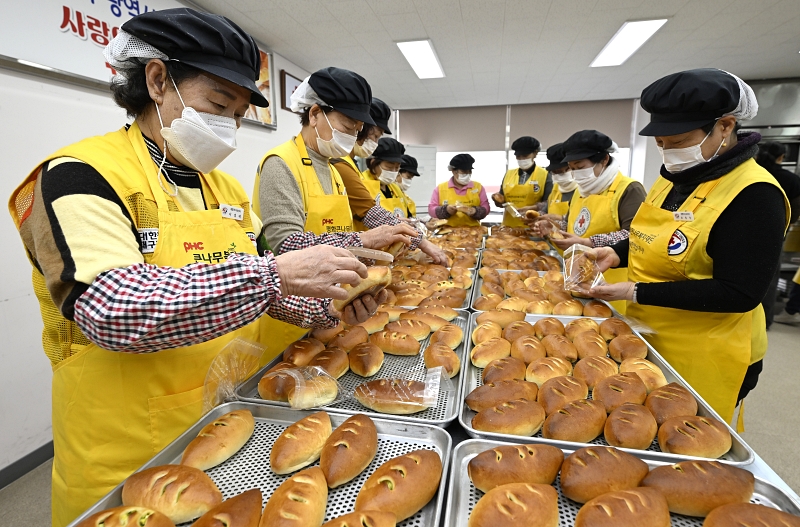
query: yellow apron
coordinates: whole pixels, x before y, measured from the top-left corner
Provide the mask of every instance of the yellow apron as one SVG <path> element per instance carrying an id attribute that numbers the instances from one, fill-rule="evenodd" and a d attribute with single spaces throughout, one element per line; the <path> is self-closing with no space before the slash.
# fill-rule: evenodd
<path id="1" fill-rule="evenodd" d="M 406 201 L 403 199 L 404 194 L 397 184 L 393 183 L 389 185 L 393 198 L 387 198 L 383 193 L 381 187 L 382 184 L 372 172 L 368 169 L 361 172 L 361 179 L 375 202 L 375 204 L 394 214 L 395 216 L 404 218 L 408 217 Z"/>
<path id="2" fill-rule="evenodd" d="M 604 234 L 617 231 L 621 229 L 618 212 L 619 203 L 626 187 L 635 180 L 618 173 L 611 185 L 603 193 L 582 197 L 576 188 L 570 203 L 567 224 L 567 231 L 576 235 L 587 238 L 596 234 Z M 627 268 L 608 269 L 603 274 L 608 283 L 615 283 L 627 281 Z M 626 313 L 626 301 L 615 301 L 610 303 L 621 315 Z"/>
<path id="3" fill-rule="evenodd" d="M 554 184 L 554 187 L 548 199 L 548 208 L 547 212 L 550 214 L 554 214 L 562 216 L 566 216 L 569 212 L 570 202 L 562 200 L 563 195 L 557 184 Z"/>
<path id="4" fill-rule="evenodd" d="M 792 281 L 796 284 L 800 285 L 800 269 L 798 269 L 795 274 Z"/>
<path id="5" fill-rule="evenodd" d="M 206 343 L 151 353 L 136 354 L 104 350 L 94 344 L 79 345 L 80 339 L 64 334 L 73 353 L 54 365 L 52 396 L 54 454 L 52 490 L 53 525 L 59 527 L 70 522 L 183 432 L 201 417 L 203 384 L 211 361 L 228 342 L 237 336 L 258 341 L 260 321 Z M 223 218 L 219 209 L 185 212 L 176 200 L 168 201 L 158 182 L 157 169 L 141 136 L 138 125 L 134 123 L 129 129 L 90 139 L 63 149 L 48 159 L 66 156 L 83 160 L 99 171 L 119 193 L 122 198 L 132 196 L 130 189 L 138 187 L 146 200 L 154 200 L 157 205 L 157 241 L 153 252 L 145 257 L 147 261 L 160 266 L 181 267 L 209 257 L 230 252 L 257 253 L 251 239 L 236 220 Z M 246 205 L 246 196 L 236 181 L 224 174 L 215 171 L 201 176 L 207 199 L 218 204 Z M 185 250 L 186 240 L 202 246 L 202 250 Z M 25 187 L 38 172 L 38 168 L 20 188 Z M 131 200 L 122 200 L 130 207 Z"/>
<path id="6" fill-rule="evenodd" d="M 526 183 L 521 185 L 519 183 L 519 169 L 509 169 L 503 178 L 502 187 L 506 201 L 513 204 L 517 209 L 528 206 L 534 205 L 542 200 L 547 177 L 547 171 L 541 167 L 536 166 Z M 522 220 L 511 215 L 510 211 L 505 210 L 502 225 L 512 227 L 523 227 L 526 225 Z"/>
<path id="7" fill-rule="evenodd" d="M 439 203 L 437 206 L 447 205 L 460 206 L 480 206 L 480 192 L 482 188 L 481 184 L 477 182 L 470 182 L 474 186 L 468 190 L 464 196 L 456 193 L 455 189 L 449 187 L 449 181 L 441 183 L 438 187 L 439 191 Z M 480 221 L 472 218 L 461 212 L 457 212 L 447 220 L 447 224 L 454 227 L 463 226 L 480 226 Z"/>
<path id="8" fill-rule="evenodd" d="M 646 336 L 651 344 L 704 399 L 728 422 L 732 421 L 737 396 L 749 365 L 763 358 L 766 348 L 766 333 L 762 305 L 747 313 L 723 313 L 699 312 L 629 303 L 627 314 L 652 327 L 657 333 Z M 678 210 L 693 214 L 692 221 L 677 221 L 674 213 L 660 208 L 673 185 L 662 177 L 657 180 L 631 224 L 629 263 L 629 281 L 646 283 L 710 279 L 713 275 L 713 261 L 706 252 L 709 233 L 720 214 L 745 187 L 758 182 L 776 183 L 774 179 L 751 158 L 720 179 L 701 184 Z"/>

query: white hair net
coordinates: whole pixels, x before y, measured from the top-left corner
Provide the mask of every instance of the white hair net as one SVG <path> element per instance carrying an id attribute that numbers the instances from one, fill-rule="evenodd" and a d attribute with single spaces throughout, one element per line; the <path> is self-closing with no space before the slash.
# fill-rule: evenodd
<path id="1" fill-rule="evenodd" d="M 118 34 L 105 48 L 103 53 L 106 60 L 110 65 L 116 69 L 124 69 L 133 66 L 138 62 L 134 59 L 155 59 L 170 60 L 167 55 L 136 37 L 124 31 L 120 30 Z"/>
<path id="2" fill-rule="evenodd" d="M 733 116 L 738 120 L 748 120 L 752 119 L 757 115 L 758 109 L 758 103 L 755 94 L 750 86 L 737 76 L 726 71 L 724 72 L 733 77 L 737 82 L 739 86 L 739 102 L 736 108 L 731 112 L 726 113 L 725 116 Z"/>
<path id="3" fill-rule="evenodd" d="M 323 106 L 329 106 L 326 102 L 321 99 L 309 84 L 310 77 L 306 77 L 290 96 L 291 105 L 290 107 L 292 112 L 301 113 L 315 104 Z"/>
<path id="4" fill-rule="evenodd" d="M 612 140 L 612 144 L 611 145 L 606 151 L 608 153 L 615 153 L 619 152 L 619 148 L 617 143 L 616 142 Z"/>

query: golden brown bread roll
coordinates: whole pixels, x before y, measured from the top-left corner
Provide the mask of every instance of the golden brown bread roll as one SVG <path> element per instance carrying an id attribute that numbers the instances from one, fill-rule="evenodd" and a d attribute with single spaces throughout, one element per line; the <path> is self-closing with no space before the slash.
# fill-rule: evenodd
<path id="1" fill-rule="evenodd" d="M 555 318 L 549 317 L 547 318 L 541 319 L 535 322 L 533 326 L 535 335 L 540 339 L 550 335 L 564 335 L 565 329 L 563 323 Z"/>
<path id="2" fill-rule="evenodd" d="M 483 295 L 491 295 L 506 296 L 503 288 L 500 284 L 489 282 L 485 282 L 480 286 L 479 292 Z"/>
<path id="3" fill-rule="evenodd" d="M 587 317 L 604 318 L 611 318 L 613 314 L 609 306 L 602 302 L 595 300 L 591 300 L 584 305 L 583 310 L 583 315 Z"/>
<path id="4" fill-rule="evenodd" d="M 599 381 L 605 378 L 618 374 L 618 365 L 612 360 L 607 357 L 591 356 L 580 360 L 574 366 L 573 376 L 580 379 L 586 383 L 589 389 L 593 390 Z"/>
<path id="5" fill-rule="evenodd" d="M 581 316 L 583 313 L 583 304 L 578 300 L 573 299 L 569 300 L 563 301 L 555 305 L 552 311 L 554 315 L 567 316 Z"/>
<path id="6" fill-rule="evenodd" d="M 593 356 L 606 357 L 608 351 L 608 347 L 606 342 L 600 335 L 593 331 L 587 330 L 577 335 L 572 341 L 577 351 L 579 360 L 580 359 Z"/>
<path id="7" fill-rule="evenodd" d="M 648 360 L 640 358 L 629 358 L 622 361 L 619 368 L 620 373 L 635 373 L 642 381 L 645 384 L 648 394 L 654 390 L 668 384 L 664 375 L 660 368 Z"/>
<path id="8" fill-rule="evenodd" d="M 321 411 L 310 415 L 296 422 L 285 429 L 274 442 L 270 454 L 270 467 L 277 474 L 288 474 L 310 465 L 319 459 L 323 446 L 331 434 L 332 427 L 328 413 Z"/>
<path id="9" fill-rule="evenodd" d="M 579 449 L 565 459 L 561 471 L 561 485 L 562 493 L 568 498 L 579 503 L 585 503 L 592 499 L 605 493 L 636 488 L 648 473 L 649 468 L 645 462 L 632 455 L 611 447 L 592 446 Z"/>
<path id="10" fill-rule="evenodd" d="M 473 347 L 470 353 L 471 363 L 478 368 L 484 368 L 492 361 L 510 356 L 511 343 L 499 337 L 495 337 L 485 341 Z"/>
<path id="11" fill-rule="evenodd" d="M 502 525 L 534 527 L 557 527 L 559 523 L 558 492 L 550 485 L 520 483 L 510 483 L 493 489 L 481 498 L 472 510 L 466 527 L 496 527 Z"/>
<path id="12" fill-rule="evenodd" d="M 421 302 L 430 296 L 430 292 L 423 290 L 412 291 L 401 293 L 397 292 L 397 297 L 396 304 L 401 306 L 414 307 L 418 306 Z"/>
<path id="13" fill-rule="evenodd" d="M 399 332 L 385 330 L 369 336 L 369 342 L 376 345 L 385 353 L 393 355 L 411 356 L 420 354 L 420 344 L 418 340 L 407 334 Z"/>
<path id="14" fill-rule="evenodd" d="M 511 297 L 502 301 L 497 305 L 497 309 L 509 309 L 517 311 L 524 312 L 529 303 L 528 301 L 517 297 Z"/>
<path id="15" fill-rule="evenodd" d="M 728 428 L 721 422 L 714 418 L 698 416 L 689 416 L 687 417 L 674 417 L 667 420 L 659 427 L 658 434 L 659 446 L 663 452 L 692 456 L 710 458 L 719 458 L 730 450 L 732 443 L 732 439 Z"/>
<path id="16" fill-rule="evenodd" d="M 551 414 L 569 402 L 582 399 L 586 399 L 588 395 L 588 388 L 584 382 L 571 376 L 559 376 L 545 381 L 541 386 L 536 400 L 543 406 L 547 415 Z"/>
<path id="17" fill-rule="evenodd" d="M 563 285 L 564 281 L 564 277 L 562 273 L 558 270 L 548 270 L 542 277 L 545 281 L 550 282 L 555 282 L 559 283 Z"/>
<path id="18" fill-rule="evenodd" d="M 536 360 L 546 357 L 546 350 L 539 340 L 534 335 L 530 335 L 526 336 L 520 337 L 512 341 L 510 355 L 521 360 L 527 365 Z"/>
<path id="19" fill-rule="evenodd" d="M 158 511 L 167 516 L 173 523 L 178 524 L 190 521 L 200 517 L 222 501 L 222 494 L 210 477 L 201 470 L 189 466 L 179 465 L 164 465 L 143 470 L 128 477 L 123 486 L 121 496 L 123 505 L 130 507 L 142 507 Z"/>
<path id="20" fill-rule="evenodd" d="M 193 523 L 191 527 L 258 527 L 262 511 L 262 494 L 260 489 L 250 489 L 223 502 L 210 510 Z M 131 527 L 139 524 L 133 523 L 128 523 Z"/>
<path id="21" fill-rule="evenodd" d="M 368 268 L 368 277 L 361 280 L 359 284 L 355 286 L 348 284 L 341 284 L 341 287 L 347 291 L 348 297 L 342 300 L 334 300 L 332 303 L 333 308 L 340 312 L 348 305 L 360 297 L 367 295 L 375 296 L 382 290 L 391 284 L 392 275 L 390 268 L 383 266 L 373 266 Z"/>
<path id="22" fill-rule="evenodd" d="M 670 384 L 652 391 L 648 396 L 645 402 L 645 405 L 655 418 L 658 425 L 661 426 L 664 422 L 673 417 L 692 416 L 696 415 L 698 410 L 698 405 L 696 400 L 689 390 L 677 383 L 670 383 Z"/>
<path id="23" fill-rule="evenodd" d="M 417 381 L 398 379 L 379 379 L 358 385 L 354 392 L 354 396 L 359 403 L 368 408 L 381 413 L 400 415 L 407 415 L 419 412 L 428 408 L 423 398 L 425 383 Z"/>
<path id="24" fill-rule="evenodd" d="M 412 320 L 400 318 L 400 320 L 386 324 L 386 331 L 402 333 L 409 335 L 419 341 L 426 339 L 431 334 L 431 327 L 428 325 L 416 319 Z"/>
<path id="25" fill-rule="evenodd" d="M 611 318 L 602 322 L 599 326 L 599 331 L 602 337 L 609 341 L 610 341 L 619 336 L 632 334 L 632 330 L 627 323 L 620 319 L 615 318 Z"/>
<path id="26" fill-rule="evenodd" d="M 632 335 L 622 335 L 615 338 L 608 343 L 609 354 L 615 361 L 620 362 L 632 358 L 638 358 L 645 359 L 648 354 L 647 344 L 637 336 Z"/>
<path id="27" fill-rule="evenodd" d="M 473 306 L 475 310 L 482 311 L 487 311 L 496 309 L 498 304 L 504 299 L 504 295 L 494 294 L 489 294 L 480 296 L 475 300 Z"/>
<path id="28" fill-rule="evenodd" d="M 385 312 L 389 314 L 389 322 L 399 320 L 400 315 L 409 311 L 409 309 L 402 307 L 384 304 L 378 308 L 378 312 Z"/>
<path id="29" fill-rule="evenodd" d="M 597 497 L 586 503 L 578 512 L 575 522 L 575 527 L 621 527 L 636 526 L 659 527 L 670 527 L 671 519 L 665 498 L 659 492 L 645 488 L 632 489 L 611 492 Z"/>
<path id="30" fill-rule="evenodd" d="M 518 311 L 493 309 L 495 310 L 486 311 L 477 315 L 476 320 L 477 325 L 483 324 L 485 322 L 493 322 L 497 324 L 502 328 L 504 328 L 512 323 L 524 320 L 525 314 Z"/>
<path id="31" fill-rule="evenodd" d="M 326 345 L 330 342 L 331 339 L 344 329 L 344 325 L 341 321 L 336 327 L 332 328 L 315 328 L 309 333 L 309 337 L 319 341 Z"/>
<path id="32" fill-rule="evenodd" d="M 525 313 L 534 314 L 546 314 L 548 315 L 553 314 L 553 309 L 555 306 L 550 302 L 546 300 L 538 300 L 527 303 L 523 309 Z"/>
<path id="33" fill-rule="evenodd" d="M 466 397 L 465 402 L 470 409 L 476 412 L 480 412 L 486 409 L 499 405 L 506 401 L 518 399 L 526 399 L 532 401 L 536 400 L 538 393 L 538 387 L 535 383 L 519 380 L 506 380 L 493 383 L 484 384 L 476 388 Z"/>
<path id="34" fill-rule="evenodd" d="M 415 313 L 435 316 L 449 322 L 458 317 L 459 313 L 457 310 L 452 307 L 445 305 L 432 303 L 423 307 L 419 307 L 413 310 Z M 458 307 L 460 307 L 464 299 L 459 299 Z M 435 298 L 431 297 L 435 300 L 444 300 L 441 298 Z M 435 329 L 431 326 L 435 331 Z"/>
<path id="35" fill-rule="evenodd" d="M 641 405 L 630 403 L 625 403 L 614 410 L 610 413 L 604 427 L 604 436 L 609 445 L 616 447 L 644 450 L 649 449 L 656 435 L 658 427 L 654 418 L 647 408 Z"/>
<path id="36" fill-rule="evenodd" d="M 670 511 L 677 514 L 701 517 L 706 517 L 710 512 L 718 507 L 733 503 L 748 503 L 753 495 L 755 479 L 752 473 L 742 469 L 717 462 L 701 461 L 685 461 L 672 465 L 655 467 L 644 479 L 640 485 L 658 490 L 665 496 Z"/>
<path id="37" fill-rule="evenodd" d="M 499 324 L 490 321 L 478 324 L 471 334 L 471 337 L 473 344 L 477 345 L 494 338 L 498 338 L 502 336 L 502 329 Z"/>
<path id="38" fill-rule="evenodd" d="M 595 386 L 593 393 L 593 398 L 603 403 L 608 414 L 618 407 L 626 403 L 643 404 L 647 396 L 647 391 L 645 385 L 636 374 L 630 373 L 625 373 L 609 376 L 599 381 Z"/>
<path id="39" fill-rule="evenodd" d="M 564 333 L 572 342 L 576 337 L 577 335 L 588 330 L 593 331 L 599 334 L 599 324 L 593 320 L 588 318 L 581 318 L 569 322 L 565 327 L 565 331 Z"/>
<path id="40" fill-rule="evenodd" d="M 330 347 L 316 355 L 308 364 L 310 366 L 318 366 L 324 369 L 328 374 L 337 379 L 344 375 L 349 369 L 349 360 L 348 353 L 340 348 Z"/>
<path id="41" fill-rule="evenodd" d="M 528 289 L 522 288 L 518 288 L 513 291 L 511 296 L 522 299 L 530 303 L 531 302 L 545 300 L 545 298 L 537 291 L 532 291 Z"/>
<path id="42" fill-rule="evenodd" d="M 283 370 L 296 368 L 295 365 L 289 362 L 280 362 L 267 371 L 259 382 L 258 387 L 258 391 L 259 395 L 262 399 L 274 401 L 288 402 L 288 394 L 290 389 L 294 386 L 295 380 L 291 375 L 285 373 L 270 375 L 274 373 Z"/>
<path id="43" fill-rule="evenodd" d="M 441 366 L 447 374 L 450 379 L 458 374 L 460 369 L 460 360 L 458 356 L 450 347 L 443 344 L 432 344 L 424 351 L 423 356 L 426 368 L 433 368 Z"/>
<path id="44" fill-rule="evenodd" d="M 145 507 L 127 506 L 121 506 L 102 511 L 87 518 L 74 527 L 127 527 L 133 525 L 140 527 L 175 527 L 174 523 L 165 515 L 157 511 Z"/>
<path id="45" fill-rule="evenodd" d="M 440 482 L 443 468 L 439 454 L 433 451 L 421 449 L 389 460 L 379 467 L 367 480 L 362 487 L 356 499 L 355 506 L 356 511 L 376 510 L 394 513 L 399 522 L 414 515 L 424 507 L 435 495 Z"/>
<path id="46" fill-rule="evenodd" d="M 379 311 L 363 322 L 356 325 L 362 327 L 370 334 L 383 330 L 386 325 L 390 322 L 389 318 L 389 313 Z"/>
<path id="47" fill-rule="evenodd" d="M 415 321 L 427 326 L 431 331 L 435 331 L 448 324 L 448 321 L 440 317 L 424 311 L 420 311 L 420 308 L 415 309 L 417 310 L 402 314 L 399 321 L 390 323 L 393 324 L 398 324 L 408 320 L 413 322 Z"/>
<path id="48" fill-rule="evenodd" d="M 321 342 L 311 338 L 303 338 L 292 343 L 283 351 L 283 361 L 292 363 L 296 366 L 306 366 L 315 355 L 325 349 L 325 345 Z"/>
<path id="49" fill-rule="evenodd" d="M 561 376 L 568 375 L 572 375 L 572 364 L 568 361 L 564 359 L 556 357 L 547 357 L 535 361 L 529 364 L 526 370 L 526 380 L 534 383 L 541 387 L 543 383 L 550 379 Z"/>
<path id="50" fill-rule="evenodd" d="M 574 344 L 564 335 L 552 334 L 544 337 L 541 341 L 546 351 L 547 356 L 561 358 L 573 362 L 577 361 L 578 357 L 578 353 Z"/>
<path id="51" fill-rule="evenodd" d="M 531 436 L 540 430 L 546 415 L 543 407 L 537 402 L 524 399 L 518 399 L 504 402 L 475 414 L 472 420 L 472 427 L 482 431 L 521 436 Z"/>
<path id="52" fill-rule="evenodd" d="M 397 522 L 396 516 L 393 512 L 375 511 L 359 511 L 343 515 L 326 523 L 321 527 L 395 527 Z"/>
<path id="53" fill-rule="evenodd" d="M 304 409 L 327 405 L 334 401 L 338 394 L 338 384 L 334 379 L 326 375 L 320 375 L 309 379 L 305 379 L 303 384 L 299 385 L 294 384 L 289 387 L 288 394 L 288 402 L 293 408 Z"/>
<path id="54" fill-rule="evenodd" d="M 789 514 L 763 505 L 748 503 L 727 504 L 712 510 L 703 523 L 703 527 L 739 527 L 746 525 L 769 527 L 800 527 L 800 517 Z"/>
<path id="55" fill-rule="evenodd" d="M 564 458 L 563 452 L 554 446 L 539 444 L 529 444 L 525 445 L 508 445 L 498 446 L 480 453 L 468 463 L 468 475 L 474 486 L 483 492 L 488 492 L 493 488 L 511 483 L 543 484 L 548 485 L 552 484 L 557 476 Z"/>
<path id="56" fill-rule="evenodd" d="M 207 470 L 224 462 L 241 449 L 253 434 L 255 426 L 254 418 L 249 410 L 235 410 L 222 416 L 203 427 L 196 438 L 189 443 L 183 453 L 180 464 L 203 470 Z"/>
<path id="57" fill-rule="evenodd" d="M 547 299 L 556 306 L 562 302 L 571 301 L 574 300 L 570 293 L 563 290 L 557 290 L 549 293 Z"/>
<path id="58" fill-rule="evenodd" d="M 351 350 L 348 357 L 350 370 L 357 375 L 364 377 L 370 377 L 378 373 L 383 364 L 384 358 L 384 353 L 378 346 L 370 342 L 366 342 L 358 345 Z"/>
<path id="59" fill-rule="evenodd" d="M 524 380 L 525 377 L 526 367 L 523 361 L 519 359 L 511 357 L 504 358 L 495 360 L 489 363 L 484 369 L 482 373 L 482 383 L 492 383 L 504 380 L 510 380 L 515 379 Z"/>
<path id="60" fill-rule="evenodd" d="M 348 352 L 357 345 L 368 341 L 370 335 L 364 327 L 358 326 L 353 326 L 345 329 L 338 334 L 328 343 L 328 347 L 335 347 L 340 348 Z"/>
<path id="61" fill-rule="evenodd" d="M 463 341 L 463 332 L 462 328 L 454 324 L 448 324 L 442 327 L 432 333 L 429 343 L 432 344 L 443 344 L 455 350 Z"/>
<path id="62" fill-rule="evenodd" d="M 376 427 L 370 418 L 362 414 L 358 414 L 350 417 L 334 430 L 325 442 L 320 453 L 320 467 L 324 474 L 328 487 L 332 489 L 340 486 L 350 481 L 359 475 L 372 461 L 377 453 L 378 439 Z"/>
<path id="63" fill-rule="evenodd" d="M 598 401 L 582 399 L 571 401 L 547 416 L 542 428 L 542 434 L 543 438 L 583 443 L 587 443 L 598 437 L 603 431 L 603 427 L 606 421 L 606 413 L 604 407 Z"/>
<path id="64" fill-rule="evenodd" d="M 524 321 L 517 321 L 507 325 L 502 332 L 502 337 L 510 342 L 512 342 L 521 336 L 534 335 L 535 333 L 533 325 L 523 320 Z"/>
<path id="65" fill-rule="evenodd" d="M 258 527 L 320 527 L 324 519 L 327 503 L 328 489 L 323 471 L 320 467 L 316 466 L 304 470 L 294 475 L 282 483 L 274 492 L 267 502 Z"/>

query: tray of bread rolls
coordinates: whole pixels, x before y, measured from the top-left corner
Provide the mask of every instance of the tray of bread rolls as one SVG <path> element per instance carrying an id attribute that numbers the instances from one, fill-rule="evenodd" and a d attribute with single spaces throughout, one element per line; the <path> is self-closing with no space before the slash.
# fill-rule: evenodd
<path id="1" fill-rule="evenodd" d="M 221 525 L 273 527 L 279 525 L 342 527 L 351 525 L 438 527 L 443 508 L 446 474 L 452 446 L 450 435 L 438 427 L 327 412 L 311 412 L 233 402 L 216 407 L 72 523 L 72 527 L 96 527 L 113 523 L 110 515 L 127 520 L 118 525 L 216 527 Z"/>
<path id="2" fill-rule="evenodd" d="M 287 367 L 320 366 L 337 379 L 346 392 L 354 395 L 329 406 L 332 411 L 349 414 L 362 413 L 373 416 L 444 427 L 457 418 L 461 397 L 461 377 L 467 349 L 469 313 L 442 306 L 410 308 L 383 305 L 377 314 L 359 327 L 339 327 L 328 330 L 313 330 L 307 337 L 292 344 L 281 354 L 236 389 L 238 400 L 259 404 L 287 407 L 289 394 L 275 390 L 275 385 L 262 380 L 268 374 Z M 402 409 L 360 396 L 364 392 L 358 387 L 378 383 L 384 380 L 400 379 L 413 382 L 425 382 L 428 369 L 442 365 L 450 378 L 451 390 L 439 389 L 437 404 L 430 407 L 407 405 Z"/>
<path id="3" fill-rule="evenodd" d="M 476 273 L 473 268 L 455 267 L 448 268 L 440 265 L 428 264 L 417 264 L 412 266 L 394 265 L 391 271 L 391 283 L 387 288 L 389 298 L 386 303 L 410 308 L 431 305 L 443 305 L 457 309 L 469 309 L 472 295 L 472 288 Z"/>
<path id="4" fill-rule="evenodd" d="M 450 472 L 444 527 L 495 527 L 502 525 L 537 527 L 641 526 L 646 527 L 740 527 L 745 525 L 786 526 L 800 525 L 800 505 L 779 488 L 743 469 L 713 461 L 683 461 L 673 465 L 650 457 L 647 452 L 627 453 L 608 447 L 560 448 L 543 444 L 513 444 L 474 438 L 460 443 L 454 449 Z"/>
<path id="5" fill-rule="evenodd" d="M 573 449 L 586 444 L 610 445 L 632 452 L 645 452 L 654 459 L 673 462 L 688 459 L 716 459 L 737 466 L 752 463 L 755 453 L 639 334 L 619 318 L 576 318 L 533 315 L 504 310 L 472 313 L 469 329 L 464 338 L 471 344 L 465 359 L 459 421 L 470 436 L 515 441 L 529 439 Z"/>

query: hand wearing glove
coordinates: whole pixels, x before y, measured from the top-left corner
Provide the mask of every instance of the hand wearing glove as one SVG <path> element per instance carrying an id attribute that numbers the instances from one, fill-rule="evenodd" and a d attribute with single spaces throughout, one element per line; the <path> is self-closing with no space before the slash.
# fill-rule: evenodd
<path id="1" fill-rule="evenodd" d="M 580 244 L 589 247 L 593 247 L 593 241 L 588 238 L 583 238 L 571 233 L 565 231 L 559 230 L 560 233 L 563 237 L 563 239 L 551 238 L 551 242 L 559 248 L 565 250 L 575 244 Z"/>
<path id="2" fill-rule="evenodd" d="M 386 290 L 382 290 L 376 296 L 367 295 L 363 295 L 344 308 L 344 312 L 339 312 L 333 308 L 333 302 L 329 308 L 329 313 L 335 317 L 339 318 L 347 325 L 355 325 L 364 322 L 376 313 L 379 306 L 387 300 L 389 295 Z"/>
<path id="3" fill-rule="evenodd" d="M 345 249 L 335 247 L 327 245 L 318 245 L 303 250 L 291 251 L 275 257 L 278 273 L 281 280 L 281 293 L 284 297 L 290 295 L 322 298 L 347 299 L 348 292 L 336 284 L 343 284 L 358 285 L 362 278 L 368 277 L 367 268 L 354 255 Z"/>
<path id="4" fill-rule="evenodd" d="M 381 250 L 397 242 L 401 242 L 407 246 L 411 245 L 412 239 L 420 234 L 413 227 L 406 223 L 402 223 L 397 225 L 385 225 L 359 233 L 362 242 L 365 248 Z"/>
<path id="5" fill-rule="evenodd" d="M 451 215 L 449 216 L 455 215 L 458 211 L 457 207 L 452 205 L 447 205 L 446 208 L 447 214 Z"/>

